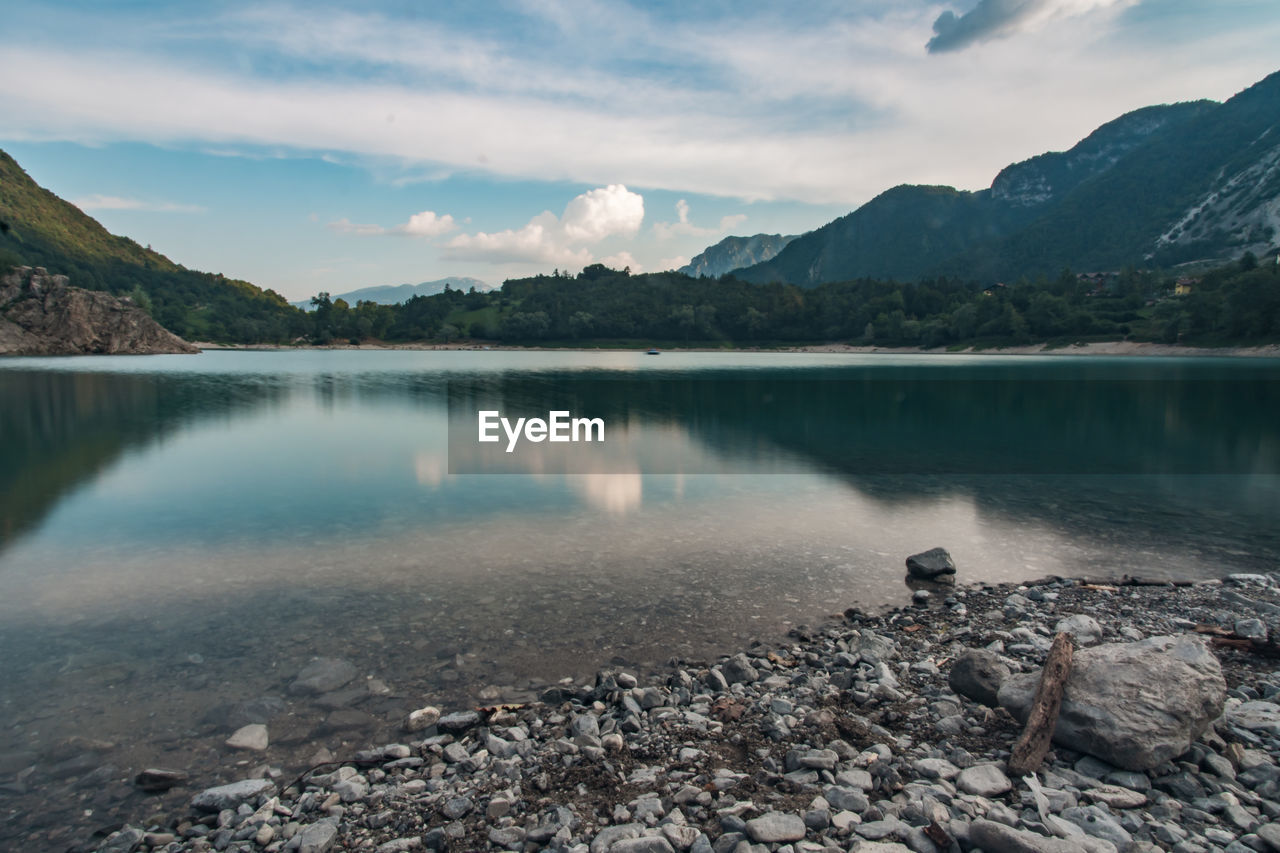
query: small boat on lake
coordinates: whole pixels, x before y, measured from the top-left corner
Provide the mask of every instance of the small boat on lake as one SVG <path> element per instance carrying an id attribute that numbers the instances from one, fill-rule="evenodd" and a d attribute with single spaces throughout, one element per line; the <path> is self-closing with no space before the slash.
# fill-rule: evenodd
<path id="1" fill-rule="evenodd" d="M 649 355 L 659 355 L 660 351 L 655 348 L 650 348 L 646 354 Z"/>

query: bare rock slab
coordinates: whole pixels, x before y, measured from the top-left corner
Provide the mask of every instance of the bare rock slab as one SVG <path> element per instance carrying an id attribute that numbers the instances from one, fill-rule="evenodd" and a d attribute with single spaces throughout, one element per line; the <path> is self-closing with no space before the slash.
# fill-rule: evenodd
<path id="1" fill-rule="evenodd" d="M 1163 636 L 1132 643 L 1102 645 L 1076 653 L 1053 738 L 1060 745 L 1101 758 L 1114 766 L 1133 771 L 1147 770 L 1184 753 L 1205 728 L 1222 713 L 1227 688 L 1218 661 L 1202 640 L 1192 636 L 1175 637 Z M 1039 670 L 1009 678 L 999 689 L 998 702 L 1024 723 L 1041 675 Z"/>

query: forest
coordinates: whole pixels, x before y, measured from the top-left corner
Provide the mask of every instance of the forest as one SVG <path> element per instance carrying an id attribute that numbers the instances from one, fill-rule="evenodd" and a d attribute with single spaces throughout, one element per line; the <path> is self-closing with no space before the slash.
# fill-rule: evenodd
<path id="1" fill-rule="evenodd" d="M 1280 341 L 1280 267 L 1271 256 L 1264 263 L 1247 254 L 1241 260 L 1191 277 L 1135 269 L 1079 275 L 1068 270 L 1053 278 L 1042 277 L 989 286 L 945 277 L 906 283 L 865 279 L 804 288 L 780 283 L 755 285 L 730 277 L 696 279 L 672 272 L 637 275 L 595 264 L 574 275 L 558 272 L 505 282 L 501 290 L 485 293 L 451 290 L 392 306 L 363 302 L 352 306 L 321 293 L 308 316 L 312 343 L 377 341 L 468 340 L 558 346 L 591 346 L 638 343 L 671 346 L 763 346 L 834 342 L 900 347 L 996 346 L 1122 339 L 1209 345 Z"/>

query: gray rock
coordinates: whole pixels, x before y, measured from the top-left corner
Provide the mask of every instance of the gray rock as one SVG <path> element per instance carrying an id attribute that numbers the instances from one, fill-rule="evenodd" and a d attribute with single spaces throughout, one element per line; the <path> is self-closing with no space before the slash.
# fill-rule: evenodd
<path id="1" fill-rule="evenodd" d="M 617 842 L 628 839 L 638 838 L 644 828 L 640 823 L 627 823 L 604 828 L 598 832 L 590 844 L 590 853 L 607 853 Z"/>
<path id="2" fill-rule="evenodd" d="M 98 849 L 98 853 L 134 853 L 143 842 L 145 834 L 142 829 L 127 826 L 111 835 L 103 845 Z"/>
<path id="3" fill-rule="evenodd" d="M 755 683 L 759 677 L 758 671 L 750 664 L 749 660 L 745 654 L 739 653 L 721 666 L 722 673 L 729 684 L 744 683 Z"/>
<path id="4" fill-rule="evenodd" d="M 260 779 L 247 779 L 232 783 L 207 789 L 195 795 L 190 802 L 191 808 L 202 811 L 216 813 L 226 809 L 236 809 L 243 803 L 248 803 L 263 795 L 269 796 L 275 793 L 277 787 L 270 780 Z"/>
<path id="5" fill-rule="evenodd" d="M 1187 636 L 1177 638 L 1165 636 L 1124 644 L 1106 644 L 1076 653 L 1053 739 L 1060 745 L 1096 756 L 1124 770 L 1147 770 L 1183 753 L 1221 712 L 1227 689 L 1217 660 L 1201 639 Z M 1024 723 L 1041 676 L 1039 670 L 1007 679 L 998 693 L 999 703 Z"/>
<path id="6" fill-rule="evenodd" d="M 480 714 L 475 711 L 461 711 L 442 716 L 437 722 L 437 728 L 442 732 L 455 735 L 460 734 L 478 725 L 480 721 Z"/>
<path id="7" fill-rule="evenodd" d="M 316 658 L 300 670 L 295 679 L 289 686 L 289 692 L 298 695 L 317 695 L 334 691 L 350 682 L 357 674 L 357 668 L 350 662 L 342 659 Z"/>
<path id="8" fill-rule="evenodd" d="M 955 779 L 956 787 L 967 793 L 990 798 L 1007 792 L 1012 789 L 1012 783 L 1000 768 L 994 764 L 980 764 L 962 770 Z"/>
<path id="9" fill-rule="evenodd" d="M 1029 831 L 1016 829 L 990 820 L 981 819 L 972 822 L 969 827 L 969 835 L 972 846 L 996 853 L 1080 853 L 1084 848 L 1080 843 L 1063 839 L 1046 837 Z"/>
<path id="10" fill-rule="evenodd" d="M 665 837 L 659 836 L 655 837 L 644 837 L 620 840 L 608 848 L 609 853 L 674 853 L 674 849 Z"/>
<path id="11" fill-rule="evenodd" d="M 156 793 L 187 784 L 188 778 L 184 772 L 155 768 L 148 768 L 137 774 L 134 779 L 134 784 L 145 792 Z"/>
<path id="12" fill-rule="evenodd" d="M 253 751 L 265 751 L 269 744 L 269 734 L 266 726 L 259 723 L 254 723 L 242 727 L 235 732 L 225 741 L 225 745 L 233 749 L 239 749 Z"/>
<path id="13" fill-rule="evenodd" d="M 327 818 L 302 828 L 297 837 L 299 842 L 295 853 L 327 853 L 332 849 L 338 834 L 337 818 Z"/>
<path id="14" fill-rule="evenodd" d="M 954 583 L 957 569 L 950 555 L 944 548 L 936 547 L 927 551 L 909 556 L 906 560 L 906 565 L 909 575 L 914 578 L 931 581 L 938 583 Z"/>
<path id="15" fill-rule="evenodd" d="M 1280 824 L 1274 823 L 1270 823 L 1261 826 L 1256 830 L 1256 834 L 1269 848 L 1276 853 L 1280 853 Z"/>
<path id="16" fill-rule="evenodd" d="M 1099 807 L 1080 807 L 1064 809 L 1061 813 L 1062 818 L 1080 827 L 1088 835 L 1108 841 L 1122 849 L 1132 841 L 1131 835 L 1113 818 Z"/>
<path id="17" fill-rule="evenodd" d="M 1255 732 L 1261 732 L 1280 737 L 1280 704 L 1266 701 L 1256 700 L 1243 703 L 1226 711 L 1225 718 L 1229 724 Z"/>
<path id="18" fill-rule="evenodd" d="M 1055 633 L 1067 633 L 1075 637 L 1078 643 L 1083 646 L 1090 646 L 1095 645 L 1101 641 L 1103 634 L 1102 627 L 1093 617 L 1083 614 L 1075 614 L 1058 621 L 1054 628 Z"/>
<path id="19" fill-rule="evenodd" d="M 954 692 L 990 707 L 998 707 L 998 692 L 1002 683 L 1012 675 L 1011 671 L 994 652 L 983 649 L 969 649 L 962 653 L 952 665 L 948 677 L 949 685 Z"/>
<path id="20" fill-rule="evenodd" d="M 1254 618 L 1238 619 L 1234 625 L 1234 630 L 1235 634 L 1246 639 L 1255 640 L 1262 642 L 1266 641 L 1268 634 L 1266 626 L 1261 620 Z"/>
<path id="21" fill-rule="evenodd" d="M 746 834 L 754 841 L 760 843 L 783 843 L 804 839 L 806 832 L 806 827 L 802 818 L 795 814 L 775 812 L 771 812 L 746 822 Z"/>

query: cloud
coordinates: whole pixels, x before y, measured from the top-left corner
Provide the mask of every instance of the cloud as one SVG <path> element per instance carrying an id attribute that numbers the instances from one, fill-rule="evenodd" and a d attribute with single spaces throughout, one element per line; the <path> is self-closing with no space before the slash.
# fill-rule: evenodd
<path id="1" fill-rule="evenodd" d="M 592 262 L 592 253 L 581 244 L 595 244 L 611 236 L 635 236 L 644 218 L 643 197 L 620 184 L 612 184 L 580 194 L 571 200 L 559 218 L 549 211 L 543 212 L 518 229 L 457 235 L 446 244 L 446 256 L 452 259 L 503 262 L 525 261 L 570 266 L 584 266 Z M 636 268 L 634 259 L 624 252 L 632 266 Z"/>
<path id="2" fill-rule="evenodd" d="M 668 239 L 679 236 L 708 236 L 726 233 L 748 218 L 745 214 L 736 214 L 723 216 L 716 227 L 702 227 L 692 224 L 689 220 L 690 207 L 685 199 L 679 199 L 675 206 L 678 221 L 674 223 L 666 222 L 654 223 L 653 230 L 659 239 Z"/>
<path id="3" fill-rule="evenodd" d="M 625 250 L 600 259 L 600 263 L 614 270 L 621 270 L 628 267 L 632 274 L 641 274 L 644 270 L 640 263 L 634 258 L 630 252 Z"/>
<path id="4" fill-rule="evenodd" d="M 432 211 L 428 210 L 412 215 L 408 222 L 398 228 L 401 232 L 409 235 L 429 237 L 442 235 L 455 229 L 456 225 L 451 215 L 438 216 Z"/>
<path id="5" fill-rule="evenodd" d="M 634 236 L 639 229 L 644 217 L 643 197 L 620 184 L 614 184 L 603 188 L 593 189 L 574 198 L 566 207 L 561 221 L 566 237 L 575 242 L 597 242 L 605 237 L 615 234 Z"/>
<path id="6" fill-rule="evenodd" d="M 102 210 L 123 210 L 153 212 L 198 213 L 205 212 L 206 208 L 196 205 L 180 204 L 168 202 L 151 201 L 122 197 L 96 194 L 71 201 L 74 205 L 85 211 Z"/>
<path id="7" fill-rule="evenodd" d="M 943 11 L 933 23 L 934 35 L 925 46 L 930 53 L 961 50 L 981 42 L 1036 28 L 1055 17 L 1073 17 L 1100 9 L 1133 5 L 1138 0 L 979 0 L 977 6 L 962 15 L 957 15 L 951 10 Z"/>
<path id="8" fill-rule="evenodd" d="M 684 256 L 674 256 L 676 257 L 661 259 L 658 263 L 658 268 L 665 271 L 670 270 L 677 270 L 689 264 L 691 258 Z"/>
<path id="9" fill-rule="evenodd" d="M 380 225 L 354 223 L 345 218 L 329 223 L 327 227 L 334 231 L 362 236 L 401 235 L 420 237 L 436 237 L 456 229 L 456 223 L 450 214 L 438 215 L 434 211 L 427 210 L 413 215 L 406 223 L 388 228 Z"/>

